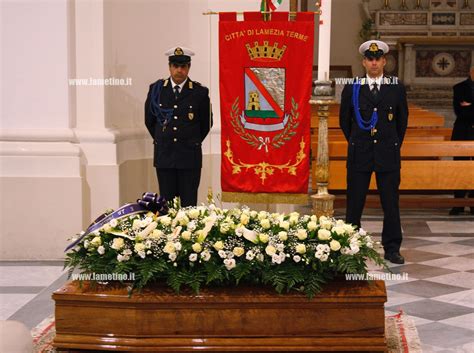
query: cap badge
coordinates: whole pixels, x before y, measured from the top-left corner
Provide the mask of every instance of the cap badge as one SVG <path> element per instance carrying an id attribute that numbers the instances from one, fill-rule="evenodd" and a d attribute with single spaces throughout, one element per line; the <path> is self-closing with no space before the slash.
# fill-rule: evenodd
<path id="1" fill-rule="evenodd" d="M 369 49 L 370 52 L 377 52 L 379 49 L 377 43 L 371 43 Z"/>
<path id="2" fill-rule="evenodd" d="M 177 47 L 174 51 L 174 55 L 182 55 L 184 54 L 182 49 L 179 47 Z"/>

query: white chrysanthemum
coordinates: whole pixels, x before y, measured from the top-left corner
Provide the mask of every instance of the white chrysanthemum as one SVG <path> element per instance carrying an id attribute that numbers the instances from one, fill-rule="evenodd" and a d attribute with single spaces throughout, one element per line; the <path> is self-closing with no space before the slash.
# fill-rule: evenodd
<path id="1" fill-rule="evenodd" d="M 223 250 L 219 250 L 218 253 L 219 257 L 223 258 L 227 258 L 227 255 L 225 251 Z"/>
<path id="2" fill-rule="evenodd" d="M 195 253 L 191 253 L 188 258 L 189 258 L 189 261 L 194 262 L 198 259 L 198 255 Z"/>
<path id="3" fill-rule="evenodd" d="M 104 246 L 100 245 L 102 246 L 100 246 L 97 248 L 97 252 L 101 255 L 103 255 L 105 253 L 105 249 Z"/>

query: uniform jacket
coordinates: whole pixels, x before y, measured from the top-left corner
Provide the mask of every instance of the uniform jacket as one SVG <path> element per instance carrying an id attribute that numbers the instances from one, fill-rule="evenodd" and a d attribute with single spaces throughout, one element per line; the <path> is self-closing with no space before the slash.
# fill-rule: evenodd
<path id="1" fill-rule="evenodd" d="M 201 143 L 207 135 L 212 125 L 212 117 L 210 117 L 210 107 L 209 90 L 198 83 L 188 78 L 176 100 L 170 80 L 159 80 L 151 85 L 145 104 L 145 124 L 154 141 L 154 166 L 158 168 L 175 168 L 179 169 L 202 168 L 202 154 Z M 156 116 L 152 114 L 150 104 L 152 99 L 151 94 L 153 87 L 162 81 L 163 85 L 161 92 L 159 106 L 163 109 L 172 109 L 172 115 L 166 126 L 162 126 Z"/>
<path id="2" fill-rule="evenodd" d="M 380 172 L 396 170 L 400 168 L 400 149 L 406 132 L 408 119 L 408 110 L 405 87 L 400 83 L 381 84 L 379 94 L 374 98 L 367 84 L 362 84 L 359 97 L 359 109 L 364 120 L 369 120 L 375 108 L 378 113 L 378 120 L 374 137 L 369 131 L 361 130 L 356 121 L 352 99 L 353 85 L 351 84 L 345 86 L 342 92 L 339 119 L 340 126 L 348 142 L 348 148 L 347 167 L 357 171 L 375 171 Z M 394 82 L 396 78 L 388 78 Z"/>
<path id="3" fill-rule="evenodd" d="M 453 106 L 456 117 L 453 129 L 452 140 L 474 140 L 474 98 L 472 95 L 472 90 L 470 84 L 470 78 L 457 84 L 453 88 Z M 473 103 L 469 106 L 463 107 L 459 104 L 463 101 Z"/>

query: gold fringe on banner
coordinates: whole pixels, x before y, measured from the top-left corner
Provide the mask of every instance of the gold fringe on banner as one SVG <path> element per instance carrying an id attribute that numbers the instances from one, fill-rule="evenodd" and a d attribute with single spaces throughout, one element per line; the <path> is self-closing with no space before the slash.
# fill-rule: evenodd
<path id="1" fill-rule="evenodd" d="M 222 192 L 221 196 L 222 202 L 234 202 L 247 204 L 248 203 L 261 203 L 268 204 L 272 203 L 279 204 L 310 204 L 310 198 L 308 194 L 277 193 L 251 193 L 229 192 Z"/>

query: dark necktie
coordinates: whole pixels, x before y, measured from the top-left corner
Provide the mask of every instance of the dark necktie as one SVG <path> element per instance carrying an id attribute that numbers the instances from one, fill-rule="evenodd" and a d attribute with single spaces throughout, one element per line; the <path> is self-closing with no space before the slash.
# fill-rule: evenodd
<path id="1" fill-rule="evenodd" d="M 376 83 L 374 82 L 372 85 L 372 87 L 371 92 L 374 97 L 376 97 L 378 95 L 379 91 L 379 90 Z"/>
<path id="2" fill-rule="evenodd" d="M 179 95 L 180 91 L 180 87 L 181 86 L 177 85 L 174 87 L 174 91 L 175 99 L 177 99 Z"/>

